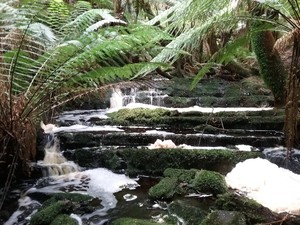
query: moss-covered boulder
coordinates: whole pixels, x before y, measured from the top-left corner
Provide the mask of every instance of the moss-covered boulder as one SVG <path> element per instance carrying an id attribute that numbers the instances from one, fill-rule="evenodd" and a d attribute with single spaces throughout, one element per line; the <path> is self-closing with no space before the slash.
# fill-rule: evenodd
<path id="1" fill-rule="evenodd" d="M 101 200 L 97 198 L 94 198 L 90 196 L 77 193 L 49 193 L 41 198 L 48 198 L 43 203 L 42 207 L 40 208 L 38 212 L 33 215 L 30 221 L 30 224 L 35 225 L 48 225 L 52 223 L 56 217 L 61 215 L 75 213 L 81 215 L 81 214 L 90 213 L 101 207 Z M 59 224 L 64 222 L 61 221 L 69 221 L 65 224 L 72 224 L 73 219 L 70 219 L 65 216 L 61 216 L 63 217 L 58 218 L 54 224 Z M 33 196 L 34 199 L 38 196 Z"/>
<path id="2" fill-rule="evenodd" d="M 272 211 L 253 200 L 242 196 L 231 193 L 230 194 L 229 192 L 222 195 L 218 196 L 220 198 L 217 199 L 215 204 L 217 209 L 221 210 L 236 211 L 243 213 L 246 216 L 247 220 L 247 224 L 251 224 L 264 223 L 280 220 L 280 216 L 272 212 Z"/>
<path id="3" fill-rule="evenodd" d="M 61 214 L 56 217 L 55 218 L 51 223 L 50 225 L 77 225 L 78 223 L 75 219 L 70 217 L 69 215 L 65 214 Z"/>
<path id="4" fill-rule="evenodd" d="M 224 176 L 219 173 L 211 171 L 203 170 L 199 170 L 196 174 L 194 179 L 191 185 L 194 190 L 201 193 L 209 193 L 215 195 L 226 193 L 228 189 L 227 188 Z"/>
<path id="5" fill-rule="evenodd" d="M 227 188 L 224 176 L 219 173 L 211 171 L 191 169 L 192 170 L 181 169 L 177 169 L 169 168 L 164 171 L 165 177 L 159 183 L 149 189 L 149 197 L 153 199 L 169 199 L 173 198 L 175 194 L 182 195 L 186 195 L 190 193 L 207 193 L 215 195 L 220 194 L 227 192 Z"/>
<path id="6" fill-rule="evenodd" d="M 178 179 L 176 178 L 165 177 L 157 184 L 149 189 L 149 197 L 152 199 L 170 199 L 175 195 L 177 186 L 178 184 Z"/>
<path id="7" fill-rule="evenodd" d="M 64 200 L 68 200 L 74 202 L 82 202 L 91 200 L 94 197 L 90 197 L 92 196 L 76 193 L 53 193 L 49 194 L 49 196 L 50 198 L 44 202 L 43 203 L 42 208 L 45 208 L 58 201 Z"/>
<path id="8" fill-rule="evenodd" d="M 176 216 L 178 220 L 178 217 L 184 221 L 185 222 L 181 224 L 198 224 L 204 219 L 207 212 L 199 207 L 193 206 L 186 203 L 182 201 L 178 200 L 174 201 L 169 205 L 169 210 L 171 215 L 176 215 Z"/>
<path id="9" fill-rule="evenodd" d="M 244 215 L 242 213 L 233 211 L 216 210 L 207 215 L 204 220 L 199 224 L 202 225 L 246 225 L 246 219 Z"/>
<path id="10" fill-rule="evenodd" d="M 33 215 L 30 221 L 30 224 L 33 225 L 49 225 L 55 218 L 57 216 L 60 214 L 64 214 L 70 207 L 70 202 L 68 201 L 58 201 L 42 209 Z"/>
<path id="11" fill-rule="evenodd" d="M 164 176 L 166 177 L 177 178 L 179 182 L 184 182 L 191 183 L 191 182 L 195 177 L 196 174 L 198 170 L 194 169 L 188 169 L 190 170 L 184 169 L 179 169 L 171 168 L 167 168 L 163 173 Z"/>
<path id="12" fill-rule="evenodd" d="M 120 218 L 115 220 L 110 224 L 115 225 L 157 225 L 158 223 L 150 221 L 150 220 L 141 219 L 129 218 Z M 171 224 L 165 223 L 160 223 L 158 224 L 165 225 L 169 225 Z"/>

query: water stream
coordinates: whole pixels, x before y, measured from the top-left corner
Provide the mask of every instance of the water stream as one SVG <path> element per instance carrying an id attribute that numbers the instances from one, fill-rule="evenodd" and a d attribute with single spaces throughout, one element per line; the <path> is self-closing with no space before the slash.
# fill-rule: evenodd
<path id="1" fill-rule="evenodd" d="M 115 133 L 134 135 L 141 134 L 147 137 L 162 137 L 162 141 L 156 145 L 162 145 L 164 140 L 170 139 L 174 137 L 184 140 L 191 137 L 205 137 L 205 134 L 189 130 L 180 130 L 158 129 L 151 127 L 132 127 L 98 126 L 94 125 L 89 122 L 92 118 L 107 119 L 106 112 L 116 110 L 123 107 L 144 107 L 151 108 L 162 107 L 165 95 L 153 89 L 145 90 L 139 92 L 135 89 L 124 91 L 116 87 L 113 91 L 110 101 L 111 105 L 109 109 L 90 110 L 86 111 L 79 110 L 64 112 L 57 118 L 57 122 L 68 125 L 58 127 L 54 127 L 51 134 L 47 134 L 48 142 L 45 147 L 45 156 L 43 160 L 38 161 L 36 165 L 42 169 L 44 177 L 39 179 L 32 187 L 24 191 L 19 201 L 19 208 L 4 225 L 19 225 L 28 224 L 31 215 L 36 212 L 41 205 L 41 201 L 36 196 L 52 193 L 66 192 L 86 194 L 101 200 L 101 207 L 93 212 L 80 215 L 80 220 L 85 224 L 109 224 L 110 220 L 121 217 L 129 217 L 161 221 L 165 215 L 169 215 L 167 207 L 168 202 L 154 202 L 148 199 L 148 189 L 156 183 L 159 179 L 148 177 L 141 177 L 131 178 L 122 174 L 117 174 L 103 168 L 99 168 L 86 170 L 80 167 L 73 162 L 66 159 L 61 153 L 56 135 L 64 132 L 73 134 L 77 132 L 87 133 L 88 132 L 100 132 L 102 137 Z M 209 112 L 214 113 L 220 111 L 237 111 L 242 110 L 246 111 L 267 110 L 271 110 L 271 108 L 205 108 L 194 106 L 196 107 L 176 109 L 180 112 L 194 111 Z M 188 197 L 181 197 L 175 201 L 184 201 L 208 211 L 211 203 L 209 198 Z M 193 149 L 198 148 L 200 149 L 204 147 L 199 145 L 190 146 L 185 143 L 179 143 L 175 145 L 172 147 L 178 147 L 182 144 L 181 148 Z M 235 146 L 239 150 L 245 150 L 249 151 L 253 150 L 252 146 L 240 143 Z M 227 149 L 226 146 L 207 146 L 206 144 L 205 149 L 210 148 Z M 249 131 L 249 137 L 256 139 L 254 132 Z M 230 136 L 220 134 L 221 139 L 225 137 L 234 138 Z M 149 147 L 155 147 L 155 143 L 148 143 Z M 275 133 L 274 134 L 275 139 L 281 137 Z M 218 138 L 218 135 L 213 135 L 214 138 Z M 182 224 L 179 219 L 177 224 Z"/>

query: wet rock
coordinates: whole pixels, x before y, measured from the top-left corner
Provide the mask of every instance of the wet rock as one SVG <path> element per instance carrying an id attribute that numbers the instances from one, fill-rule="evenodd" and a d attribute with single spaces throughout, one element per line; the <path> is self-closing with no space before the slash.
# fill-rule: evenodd
<path id="1" fill-rule="evenodd" d="M 217 209 L 222 210 L 235 211 L 243 213 L 246 216 L 247 224 L 251 224 L 264 223 L 280 220 L 280 216 L 267 208 L 261 205 L 255 201 L 247 198 L 243 196 L 232 193 L 225 193 L 225 194 L 218 196 L 218 198 L 215 204 Z"/>
<path id="2" fill-rule="evenodd" d="M 76 149 L 75 151 L 73 160 L 82 167 L 91 168 L 96 168 L 101 167 L 108 168 L 112 170 L 121 170 L 126 168 L 126 166 L 122 159 L 118 156 L 117 157 L 117 152 L 112 150 L 99 150 L 98 148 L 88 149 L 84 148 L 86 149 Z"/>
<path id="3" fill-rule="evenodd" d="M 155 225 L 159 224 L 157 222 L 153 222 L 149 220 L 142 219 L 128 218 L 120 218 L 115 220 L 110 224 L 115 225 Z M 163 222 L 164 223 L 159 223 L 162 225 L 170 225 L 170 224 Z"/>
<path id="4" fill-rule="evenodd" d="M 216 210 L 207 215 L 205 219 L 199 224 L 202 225 L 246 225 L 246 220 L 245 216 L 241 213 L 239 212 L 220 210 Z"/>
<path id="5" fill-rule="evenodd" d="M 267 148 L 269 149 L 265 149 L 264 153 L 265 153 L 267 159 L 271 162 L 279 166 L 280 167 L 287 169 L 295 173 L 300 174 L 300 151 L 298 150 L 292 150 L 291 153 L 290 157 L 287 157 L 287 153 L 286 149 L 282 148 L 273 149 L 271 148 Z"/>
<path id="6" fill-rule="evenodd" d="M 165 169 L 169 168 L 188 169 L 192 168 L 199 169 L 203 169 L 225 173 L 231 171 L 234 166 L 239 162 L 249 158 L 263 157 L 263 154 L 259 152 L 246 152 L 226 150 L 201 150 L 171 149 L 125 149 L 118 151 L 118 155 L 126 162 L 127 166 L 127 172 L 132 175 L 136 174 L 155 175 L 162 175 Z"/>
<path id="7" fill-rule="evenodd" d="M 173 201 L 169 206 L 169 210 L 171 215 L 173 215 L 181 220 L 181 224 L 200 224 L 200 221 L 204 219 L 205 215 L 207 214 L 206 210 L 204 210 L 198 207 L 192 206 L 180 200 L 175 200 L 177 201 Z"/>

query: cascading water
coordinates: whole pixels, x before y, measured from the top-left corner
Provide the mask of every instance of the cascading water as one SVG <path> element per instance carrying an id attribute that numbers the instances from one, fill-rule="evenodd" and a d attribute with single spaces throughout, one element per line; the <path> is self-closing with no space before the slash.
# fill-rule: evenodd
<path id="1" fill-rule="evenodd" d="M 38 167 L 42 168 L 44 178 L 42 178 L 31 188 L 25 192 L 19 200 L 19 209 L 13 213 L 13 214 L 5 224 L 6 225 L 23 225 L 28 224 L 31 216 L 41 207 L 41 203 L 29 196 L 45 195 L 51 197 L 51 194 L 68 192 L 73 193 L 79 193 L 83 195 L 88 195 L 94 198 L 100 199 L 101 205 L 98 210 L 96 207 L 95 211 L 78 215 L 71 214 L 70 217 L 75 217 L 79 224 L 83 221 L 81 220 L 89 221 L 90 219 L 97 222 L 91 224 L 103 224 L 109 217 L 107 211 L 116 207 L 118 201 L 114 195 L 115 193 L 127 188 L 127 189 L 132 190 L 140 185 L 135 180 L 128 177 L 123 174 L 116 174 L 109 170 L 104 168 L 99 168 L 81 171 L 78 165 L 71 161 L 67 161 L 60 151 L 58 139 L 55 137 L 55 133 L 49 133 L 47 134 L 48 141 L 45 147 L 45 155 L 43 160 L 37 163 Z"/>
<path id="2" fill-rule="evenodd" d="M 120 108 L 120 107 L 128 105 L 130 103 L 141 103 L 158 106 L 163 106 L 163 99 L 168 96 L 161 91 L 151 88 L 143 89 L 133 88 L 121 90 L 120 88 L 113 88 L 112 91 L 113 91 L 110 100 L 110 108 Z"/>
<path id="3" fill-rule="evenodd" d="M 45 168 L 42 170 L 44 176 L 57 176 L 79 171 L 79 167 L 75 163 L 71 161 L 67 161 L 60 151 L 58 139 L 53 135 L 55 134 L 49 134 L 51 140 L 46 144 L 45 149 L 45 155 L 43 161 L 39 161 L 38 164 L 40 167 Z"/>
<path id="4" fill-rule="evenodd" d="M 110 108 L 119 108 L 123 106 L 123 96 L 122 92 L 120 88 L 113 88 L 112 91 L 113 91 L 110 99 Z"/>

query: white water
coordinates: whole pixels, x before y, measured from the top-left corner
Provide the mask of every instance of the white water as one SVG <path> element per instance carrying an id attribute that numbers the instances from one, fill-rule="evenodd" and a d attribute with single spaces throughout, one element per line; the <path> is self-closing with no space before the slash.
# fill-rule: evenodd
<path id="1" fill-rule="evenodd" d="M 80 172 L 75 172 L 59 176 L 53 176 L 47 187 L 38 188 L 34 187 L 30 189 L 26 192 L 24 197 L 19 200 L 19 208 L 10 218 L 4 225 L 27 224 L 26 221 L 18 222 L 18 217 L 25 211 L 27 206 L 34 204 L 41 204 L 31 199 L 26 195 L 30 193 L 59 193 L 66 192 L 86 194 L 101 199 L 101 205 L 104 207 L 90 214 L 81 215 L 81 219 L 78 215 L 72 214 L 70 216 L 77 219 L 78 222 L 82 221 L 82 219 L 88 219 L 93 216 L 101 216 L 106 215 L 108 210 L 116 207 L 117 200 L 113 194 L 126 188 L 133 189 L 139 186 L 136 181 L 122 174 L 116 174 L 106 169 L 102 168 L 97 169 L 88 170 Z M 31 215 L 35 213 L 38 210 L 34 210 L 27 219 L 28 221 Z"/>
<path id="2" fill-rule="evenodd" d="M 139 102 L 137 101 L 141 101 L 146 102 L 150 105 L 156 105 L 160 106 L 163 102 L 161 101 L 168 95 L 162 94 L 162 92 L 152 88 L 148 88 L 147 90 L 139 90 L 136 88 L 131 88 L 129 93 L 123 93 L 121 89 L 119 88 L 113 88 L 112 90 L 112 94 L 110 100 L 110 107 L 111 109 L 120 108 L 129 104 L 134 104 Z"/>
<path id="3" fill-rule="evenodd" d="M 110 108 L 118 108 L 123 106 L 123 96 L 122 92 L 120 88 L 114 88 L 113 87 L 112 92 L 113 90 L 112 95 L 110 99 Z"/>
<path id="4" fill-rule="evenodd" d="M 45 155 L 43 161 L 38 161 L 37 163 L 38 165 L 47 169 L 47 173 L 43 175 L 48 176 L 57 176 L 74 172 L 79 171 L 79 167 L 75 163 L 71 161 L 67 161 L 60 151 L 59 146 L 58 140 L 54 137 L 50 136 L 52 140 L 47 143 L 45 147 Z"/>
<path id="5" fill-rule="evenodd" d="M 125 131 L 114 126 L 89 126 L 77 124 L 76 125 L 66 126 L 57 127 L 52 130 L 52 133 L 55 133 L 63 131 L 68 132 L 80 132 L 84 131 L 88 132 L 93 131 L 107 131 L 120 132 Z"/>
<path id="6" fill-rule="evenodd" d="M 226 181 L 228 186 L 234 189 L 238 189 L 247 195 L 246 196 L 255 200 L 259 203 L 275 212 L 288 212 L 288 213 L 300 215 L 300 175 L 294 173 L 286 169 L 281 168 L 265 159 L 258 158 L 254 159 L 249 159 L 243 162 L 237 164 L 235 168 L 231 172 L 226 175 Z"/>
<path id="7" fill-rule="evenodd" d="M 210 107 L 205 107 L 195 106 L 183 108 L 162 107 L 158 106 L 150 105 L 141 103 L 131 103 L 125 106 L 127 107 L 121 107 L 123 108 L 144 108 L 153 109 L 162 108 L 168 110 L 176 110 L 181 113 L 184 112 L 194 112 L 192 111 L 207 113 L 227 112 L 238 112 L 257 111 L 262 111 L 271 110 L 274 108 L 270 107 L 218 107 L 214 108 Z M 120 109 L 116 109 L 115 111 L 118 110 Z M 108 111 L 112 111 L 114 110 L 110 110 Z"/>

